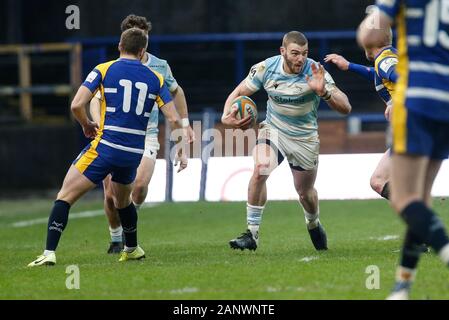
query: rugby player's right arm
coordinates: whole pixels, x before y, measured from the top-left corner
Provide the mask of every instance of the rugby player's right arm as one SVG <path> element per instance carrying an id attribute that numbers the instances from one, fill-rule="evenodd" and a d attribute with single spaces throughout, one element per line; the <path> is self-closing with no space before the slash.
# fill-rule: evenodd
<path id="1" fill-rule="evenodd" d="M 86 86 L 82 85 L 78 90 L 72 102 L 71 106 L 71 110 L 75 118 L 81 125 L 84 133 L 87 138 L 95 138 L 96 132 L 99 127 L 97 123 L 89 119 L 85 108 L 86 104 L 91 100 L 92 96 L 92 92 Z"/>
<path id="2" fill-rule="evenodd" d="M 244 79 L 234 90 L 228 97 L 225 103 L 223 113 L 221 119 L 222 123 L 233 128 L 241 128 L 247 126 L 251 123 L 251 116 L 248 116 L 243 119 L 239 120 L 235 117 L 238 111 L 235 107 L 232 111 L 232 103 L 237 97 L 242 96 L 251 96 L 255 92 L 248 88 L 246 84 Z"/>
<path id="3" fill-rule="evenodd" d="M 93 121 L 100 125 L 101 115 L 100 108 L 101 110 L 101 102 L 99 98 L 98 98 L 96 94 L 91 100 L 90 103 L 90 114 Z"/>

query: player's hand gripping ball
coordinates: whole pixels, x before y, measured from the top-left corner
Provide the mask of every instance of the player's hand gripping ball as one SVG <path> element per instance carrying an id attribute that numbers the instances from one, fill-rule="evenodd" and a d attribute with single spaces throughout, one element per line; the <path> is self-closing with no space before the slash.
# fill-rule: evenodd
<path id="1" fill-rule="evenodd" d="M 240 120 L 245 118 L 249 116 L 251 117 L 251 121 L 249 125 L 242 128 L 244 130 L 254 126 L 256 124 L 258 115 L 257 111 L 257 107 L 254 101 L 248 97 L 246 96 L 238 96 L 232 103 L 232 110 L 233 110 L 237 109 L 236 118 L 236 119 Z"/>

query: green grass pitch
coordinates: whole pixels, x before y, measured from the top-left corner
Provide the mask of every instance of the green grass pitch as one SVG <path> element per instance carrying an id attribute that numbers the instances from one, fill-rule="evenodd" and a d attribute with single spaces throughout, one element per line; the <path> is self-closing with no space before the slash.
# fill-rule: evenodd
<path id="1" fill-rule="evenodd" d="M 46 223 L 14 228 L 16 222 L 47 217 L 53 201 L 34 200 L 0 201 L 0 228 L 2 251 L 0 258 L 0 299 L 167 299 L 171 300 L 204 299 L 384 299 L 393 285 L 395 270 L 404 229 L 403 223 L 394 214 L 386 201 L 320 201 L 321 220 L 328 234 L 329 251 L 317 253 L 311 244 L 299 206 L 296 202 L 269 202 L 264 213 L 259 249 L 255 252 L 230 250 L 227 242 L 245 230 L 246 212 L 244 203 L 191 203 L 163 204 L 142 209 L 139 215 L 138 235 L 140 244 L 148 254 L 145 260 L 118 263 L 118 256 L 106 254 L 109 238 L 105 217 L 101 215 L 79 219 L 71 219 L 64 233 L 57 252 L 57 266 L 28 269 L 26 265 L 42 252 L 46 234 Z M 425 254 L 420 262 L 420 268 L 411 299 L 449 299 L 449 271 L 434 254 Z M 70 265 L 78 265 L 80 272 L 80 289 L 66 289 L 66 267 Z M 366 289 L 368 274 L 365 269 L 372 264 L 379 268 L 380 289 Z M 71 213 L 102 209 L 102 202 L 83 200 L 72 208 Z M 435 199 L 435 207 L 447 226 L 449 225 L 449 204 L 441 199 Z"/>

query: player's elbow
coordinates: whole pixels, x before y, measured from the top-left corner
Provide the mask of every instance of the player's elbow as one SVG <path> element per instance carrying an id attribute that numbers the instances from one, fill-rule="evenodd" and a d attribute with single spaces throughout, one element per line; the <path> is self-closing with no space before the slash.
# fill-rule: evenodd
<path id="1" fill-rule="evenodd" d="M 177 126 L 176 125 L 179 123 L 179 115 L 178 117 L 177 113 L 172 112 L 170 113 L 165 115 L 166 120 L 170 125 L 172 128 Z"/>
<path id="2" fill-rule="evenodd" d="M 74 112 L 75 112 L 83 107 L 83 105 L 80 101 L 74 100 L 73 100 L 71 104 L 71 111 Z"/>
<path id="3" fill-rule="evenodd" d="M 349 115 L 351 113 L 352 109 L 352 107 L 350 103 L 348 102 L 350 101 L 346 101 L 342 106 L 340 109 L 340 113 L 344 115 Z"/>

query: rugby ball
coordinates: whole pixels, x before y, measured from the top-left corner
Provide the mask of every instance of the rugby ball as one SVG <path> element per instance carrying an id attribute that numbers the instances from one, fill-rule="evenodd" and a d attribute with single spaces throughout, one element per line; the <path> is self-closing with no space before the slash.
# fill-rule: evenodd
<path id="1" fill-rule="evenodd" d="M 236 117 L 238 120 L 246 118 L 248 115 L 251 116 L 252 121 L 250 126 L 252 126 L 256 124 L 258 115 L 257 111 L 257 107 L 254 101 L 248 97 L 246 96 L 239 96 L 232 102 L 232 106 L 231 109 L 233 110 L 237 109 Z"/>

